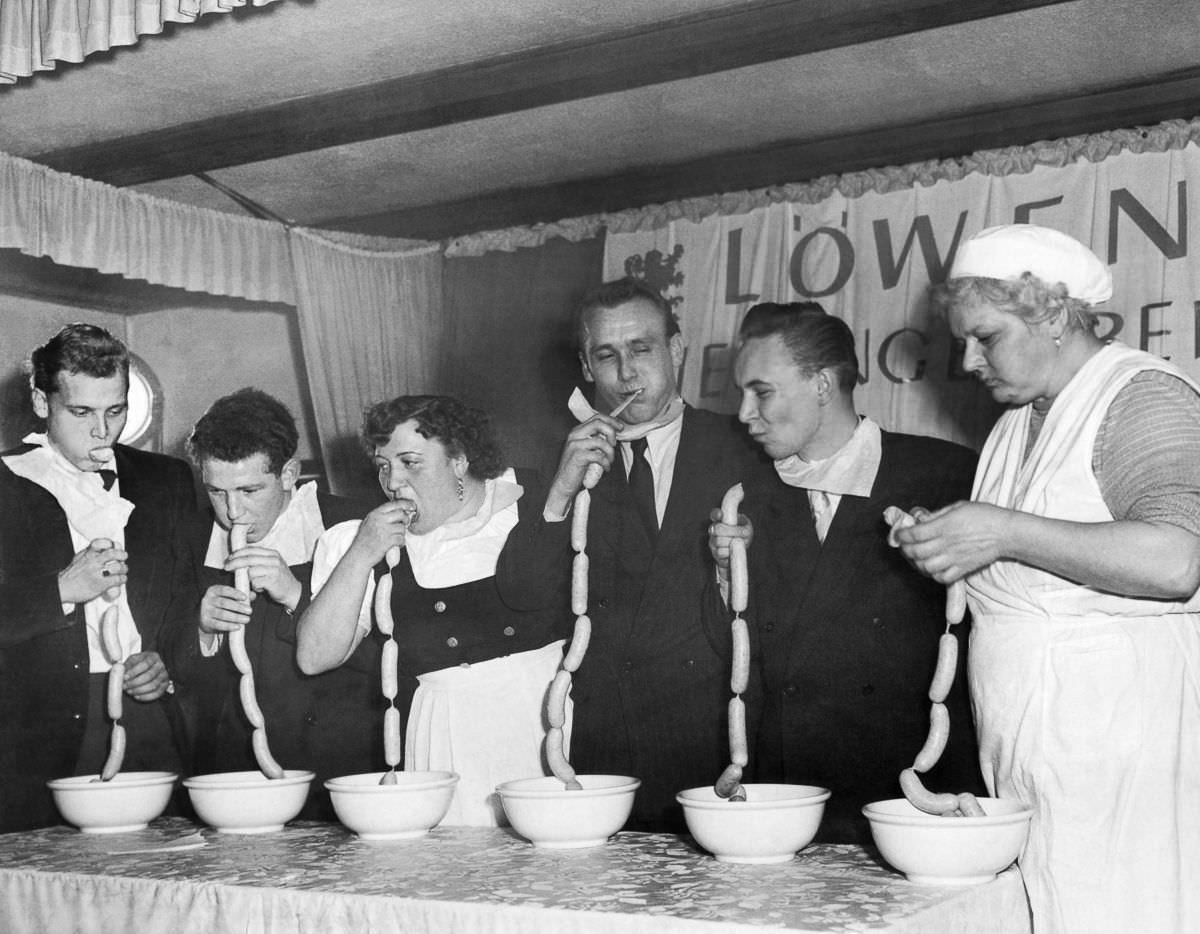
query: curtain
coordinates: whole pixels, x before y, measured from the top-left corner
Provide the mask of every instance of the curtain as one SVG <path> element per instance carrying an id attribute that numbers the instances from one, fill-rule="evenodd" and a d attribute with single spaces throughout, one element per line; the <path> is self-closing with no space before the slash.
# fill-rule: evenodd
<path id="1" fill-rule="evenodd" d="M 380 496 L 369 460 L 356 442 L 364 406 L 403 394 L 428 392 L 438 384 L 444 329 L 441 288 L 443 258 L 435 245 L 400 251 L 379 249 L 395 242 L 293 229 L 290 237 L 302 347 L 330 491 L 370 501 Z"/>
<path id="2" fill-rule="evenodd" d="M 190 23 L 206 13 L 223 13 L 246 5 L 247 0 L 0 0 L 0 83 L 14 83 L 39 71 L 53 70 L 59 61 L 79 63 L 87 56 L 113 47 L 135 45 L 143 35 L 162 33 L 165 23 Z M 263 6 L 278 0 L 250 0 L 253 6 Z"/>

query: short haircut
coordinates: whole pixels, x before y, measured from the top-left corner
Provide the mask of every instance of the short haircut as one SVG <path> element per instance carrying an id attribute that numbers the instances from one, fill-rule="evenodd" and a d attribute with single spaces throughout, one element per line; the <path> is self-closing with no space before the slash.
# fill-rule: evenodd
<path id="1" fill-rule="evenodd" d="M 612 309 L 631 301 L 640 300 L 647 302 L 661 314 L 665 336 L 668 340 L 680 332 L 680 327 L 669 302 L 661 293 L 643 279 L 630 276 L 604 283 L 586 293 L 577 305 L 575 319 L 575 332 L 578 345 L 581 352 L 585 346 L 584 323 L 587 315 L 596 310 Z"/>
<path id="2" fill-rule="evenodd" d="M 859 366 L 852 332 L 843 320 L 829 314 L 816 302 L 764 303 L 753 306 L 744 317 L 739 332 L 739 341 L 778 335 L 789 351 L 797 368 L 808 377 L 822 369 L 829 368 L 836 370 L 838 384 L 843 390 L 852 391 L 857 383 Z"/>
<path id="3" fill-rule="evenodd" d="M 487 415 L 481 410 L 467 405 L 454 397 L 433 395 L 406 395 L 372 405 L 364 411 L 361 437 L 369 454 L 388 443 L 396 427 L 411 420 L 416 422 L 416 430 L 425 438 L 439 441 L 451 457 L 464 456 L 468 462 L 468 474 L 480 480 L 492 479 L 504 472 L 505 464 L 500 447 L 494 436 Z"/>
<path id="4" fill-rule="evenodd" d="M 998 310 L 1017 316 L 1028 326 L 1048 320 L 1056 315 L 1060 309 L 1065 309 L 1067 329 L 1087 333 L 1094 333 L 1100 320 L 1088 302 L 1070 297 L 1064 283 L 1050 284 L 1027 270 L 1014 280 L 969 276 L 952 278 L 931 288 L 931 301 L 935 312 L 945 315 L 957 307 L 967 308 L 982 305 L 990 305 Z"/>
<path id="5" fill-rule="evenodd" d="M 239 462 L 258 454 L 266 455 L 270 472 L 278 476 L 288 460 L 295 456 L 299 438 L 295 420 L 288 408 L 276 398 L 257 388 L 247 387 L 216 400 L 196 423 L 186 443 L 188 454 L 199 467 L 207 459 L 231 463 Z"/>
<path id="6" fill-rule="evenodd" d="M 31 387 L 48 395 L 59 390 L 59 377 L 60 373 L 81 374 L 95 378 L 108 378 L 120 374 L 128 384 L 130 360 L 127 347 L 108 331 L 100 327 L 84 323 L 73 323 L 63 327 L 47 342 L 32 352 L 30 362 Z"/>

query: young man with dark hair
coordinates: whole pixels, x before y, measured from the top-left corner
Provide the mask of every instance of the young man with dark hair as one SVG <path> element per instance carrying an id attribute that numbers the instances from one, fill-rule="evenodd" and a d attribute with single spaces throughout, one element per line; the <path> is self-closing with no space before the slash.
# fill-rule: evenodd
<path id="1" fill-rule="evenodd" d="M 174 708 L 167 669 L 158 648 L 175 571 L 170 544 L 177 525 L 196 509 L 192 476 L 185 462 L 118 444 L 127 416 L 129 354 L 124 345 L 103 328 L 72 323 L 31 354 L 32 406 L 46 430 L 28 435 L 20 446 L 0 457 L 0 655 L 0 831 L 52 825 L 56 818 L 46 779 L 99 772 L 107 755 L 111 725 L 105 713 L 105 695 L 110 664 L 100 641 L 100 621 L 107 608 L 116 607 L 124 676 L 125 769 L 179 770 L 180 762 L 172 734 Z"/>

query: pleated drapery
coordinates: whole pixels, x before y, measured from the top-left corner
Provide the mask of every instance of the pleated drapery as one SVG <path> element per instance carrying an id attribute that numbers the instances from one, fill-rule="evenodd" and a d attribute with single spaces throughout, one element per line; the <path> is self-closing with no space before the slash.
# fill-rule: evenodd
<path id="1" fill-rule="evenodd" d="M 438 379 L 438 364 L 443 358 L 442 255 L 436 244 L 291 228 L 279 223 L 197 208 L 65 174 L 16 157 L 0 154 L 0 246 L 61 263 L 191 291 L 295 305 L 328 481 L 332 491 L 365 495 L 363 476 L 370 477 L 369 464 L 355 443 L 363 405 L 406 392 L 427 391 Z"/>
<path id="2" fill-rule="evenodd" d="M 279 0 L 0 0 L 0 83 L 13 83 L 40 71 L 53 70 L 59 62 L 77 63 L 92 54 L 116 47 L 138 44 L 141 36 L 161 34 L 166 23 L 191 23 L 204 14 L 227 12 L 246 5 L 263 6 Z"/>
<path id="3" fill-rule="evenodd" d="M 364 406 L 403 394 L 425 392 L 437 384 L 445 330 L 442 309 L 442 255 L 439 247 L 431 245 L 409 250 L 382 252 L 353 245 L 373 240 L 293 228 L 291 241 L 303 352 L 327 476 L 332 492 L 364 498 L 379 495 L 370 474 L 369 462 L 356 441 Z"/>

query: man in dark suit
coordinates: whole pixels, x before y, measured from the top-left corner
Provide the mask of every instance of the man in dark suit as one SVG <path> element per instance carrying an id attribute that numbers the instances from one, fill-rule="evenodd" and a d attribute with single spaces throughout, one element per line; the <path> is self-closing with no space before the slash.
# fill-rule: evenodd
<path id="1" fill-rule="evenodd" d="M 227 634 L 242 628 L 271 753 L 284 768 L 313 770 L 317 776 L 302 818 L 335 819 L 323 781 L 334 776 L 382 769 L 382 702 L 377 644 L 367 639 L 347 665 L 313 677 L 301 673 L 295 662 L 296 618 L 308 603 L 312 555 L 320 535 L 330 525 L 364 516 L 366 509 L 353 501 L 318 492 L 314 483 L 299 485 L 298 430 L 286 405 L 261 390 L 246 388 L 215 401 L 194 427 L 187 444 L 212 506 L 182 529 L 179 551 L 183 555 L 170 620 L 169 657 L 190 739 L 190 772 L 201 773 L 258 769 L 251 743 L 253 729 L 246 717 L 239 694 L 240 675 L 229 652 Z M 236 523 L 247 526 L 247 547 L 231 552 L 228 530 Z M 233 585 L 236 570 L 247 570 L 252 594 L 248 598 Z"/>
<path id="2" fill-rule="evenodd" d="M 74 323 L 32 353 L 32 404 L 46 428 L 0 458 L 0 655 L 0 829 L 13 830 L 53 824 L 57 819 L 45 782 L 51 778 L 99 772 L 107 755 L 111 723 L 104 712 L 109 663 L 98 633 L 103 611 L 116 607 L 126 698 L 122 720 L 128 740 L 123 769 L 180 769 L 172 731 L 168 673 L 157 648 L 173 575 L 172 537 L 177 524 L 196 507 L 192 476 L 185 462 L 116 444 L 127 418 L 129 353 L 123 344 L 102 328 Z"/>
<path id="3" fill-rule="evenodd" d="M 728 637 L 709 639 L 702 624 L 701 603 L 705 582 L 713 573 L 706 546 L 707 513 L 733 484 L 768 468 L 732 419 L 684 405 L 675 385 L 685 348 L 668 302 L 639 279 L 623 279 L 601 286 L 582 300 L 578 321 L 579 354 L 585 380 L 593 384 L 596 413 L 576 398 L 572 407 L 583 422 L 568 434 L 543 517 L 552 522 L 566 517 L 588 466 L 597 463 L 607 471 L 592 491 L 587 551 L 590 561 L 588 612 L 594 626 L 589 650 L 573 681 L 574 718 L 570 760 L 578 772 L 627 774 L 642 779 L 628 827 L 647 830 L 683 830 L 682 813 L 674 797 L 681 790 L 714 782 L 728 761 L 726 709 L 730 697 Z M 628 402 L 617 419 L 605 414 Z"/>
<path id="4" fill-rule="evenodd" d="M 750 619 L 758 672 L 763 682 L 763 718 L 749 766 L 756 781 L 819 785 L 833 790 L 817 839 L 826 842 L 871 842 L 860 808 L 867 802 L 899 796 L 898 776 L 923 746 L 930 724 L 929 688 L 944 627 L 945 589 L 917 573 L 889 547 L 883 513 L 887 506 L 936 508 L 970 495 L 976 456 L 971 450 L 939 439 L 886 432 L 856 412 L 853 397 L 859 369 L 850 328 L 814 303 L 757 305 L 748 312 L 741 327 L 734 375 L 743 395 L 738 417 L 775 463 L 777 476 L 747 486 L 742 509 L 749 524 L 713 526 L 713 552 L 725 575 L 731 535 L 749 540 Z M 947 703 L 951 717 L 950 744 L 925 779 L 935 790 L 984 794 L 962 665 Z M 965 623 L 957 634 L 965 644 Z"/>

